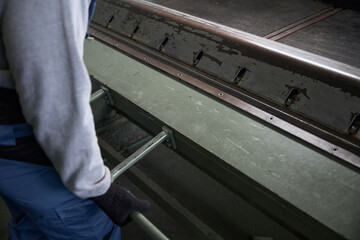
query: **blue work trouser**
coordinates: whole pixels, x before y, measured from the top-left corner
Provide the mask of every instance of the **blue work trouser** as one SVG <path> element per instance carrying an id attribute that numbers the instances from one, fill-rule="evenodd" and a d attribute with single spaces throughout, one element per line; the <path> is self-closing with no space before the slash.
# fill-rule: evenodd
<path id="1" fill-rule="evenodd" d="M 89 26 L 94 13 L 96 5 L 96 0 L 91 0 L 89 7 L 89 11 L 88 15 L 89 13 L 88 17 L 89 15 L 88 20 L 88 28 Z M 86 36 L 85 38 L 89 37 L 89 33 L 87 31 Z"/>
<path id="2" fill-rule="evenodd" d="M 12 215 L 9 225 L 9 230 L 10 240 L 40 240 L 50 239 L 59 240 L 78 239 L 85 240 L 95 239 L 102 240 L 110 232 L 110 240 L 118 240 L 121 238 L 120 227 L 116 226 L 100 208 L 92 200 L 78 198 L 67 189 L 62 182 L 58 174 L 52 166 L 45 166 L 12 160 L 0 158 L 0 195 L 3 199 L 8 207 Z M 3 136 L 2 143 L 10 142 Z M 10 131 L 8 131 L 7 136 L 11 137 Z M 2 133 L 5 133 L 3 125 Z"/>

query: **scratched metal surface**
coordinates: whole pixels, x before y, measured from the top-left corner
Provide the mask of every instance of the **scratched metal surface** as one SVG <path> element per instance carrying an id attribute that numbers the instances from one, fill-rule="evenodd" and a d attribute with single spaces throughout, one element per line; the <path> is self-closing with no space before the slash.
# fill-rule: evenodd
<path id="1" fill-rule="evenodd" d="M 345 10 L 331 17 L 293 34 L 279 41 L 279 42 L 301 49 L 351 65 L 360 69 L 360 11 Z"/>
<path id="2" fill-rule="evenodd" d="M 358 79 L 347 81 L 345 77 L 351 75 L 357 78 L 360 74 L 359 70 L 344 64 L 339 63 L 290 47 L 243 32 L 236 32 L 241 40 L 237 42 L 212 31 L 220 26 L 199 29 L 190 24 L 195 21 L 192 16 L 179 14 L 176 21 L 168 17 L 176 15 L 169 10 L 161 10 L 163 15 L 139 8 L 126 1 L 118 1 L 109 0 L 98 2 L 97 10 L 93 18 L 94 22 L 104 27 L 108 30 L 127 37 L 132 36 L 133 41 L 156 50 L 165 37 L 169 38 L 166 46 L 162 49 L 161 53 L 209 74 L 213 77 L 232 84 L 235 74 L 240 67 L 246 68 L 247 70 L 241 81 L 235 86 L 239 89 L 247 91 L 261 98 L 266 102 L 276 104 L 278 108 L 293 112 L 329 128 L 351 141 L 358 141 L 359 135 L 348 136 L 347 131 L 355 113 L 360 112 L 360 93 L 354 86 L 360 83 Z M 291 88 L 297 88 L 299 93 L 294 102 L 288 107 L 283 106 Z M 192 66 L 193 57 L 200 49 L 204 52 L 203 56 L 196 66 Z M 328 69 L 351 74 L 339 76 L 335 73 L 328 73 Z M 207 22 L 197 19 L 199 25 L 214 26 Z M 179 23 L 182 16 L 187 19 L 185 23 Z M 139 29 L 133 34 L 134 29 Z M 316 66 L 325 66 L 320 68 Z M 231 30 L 227 29 L 227 33 Z"/>
<path id="3" fill-rule="evenodd" d="M 199 17 L 222 24 L 257 35 L 263 36 L 288 25 L 322 10 L 331 7 L 330 4 L 317 1 L 291 0 L 284 1 L 282 0 L 274 0 L 270 1 L 266 0 L 189 0 L 152 0 L 151 2 Z"/>
<path id="4" fill-rule="evenodd" d="M 260 0 L 202 0 L 198 1 L 186 0 L 153 0 L 152 2 L 202 18 L 219 23 L 260 36 L 263 36 L 304 18 L 322 10 L 332 6 L 331 4 L 317 1 L 310 1 L 298 0 L 284 1 L 278 0 L 274 1 Z M 299 31 L 279 41 L 279 42 L 317 54 L 338 61 L 360 68 L 360 11 L 345 10 L 337 14 Z"/>
<path id="5" fill-rule="evenodd" d="M 358 239 L 360 232 L 360 178 L 358 173 L 338 163 L 330 156 L 311 147 L 285 134 L 276 131 L 263 122 L 255 120 L 228 107 L 144 65 L 96 41 L 91 42 L 87 41 L 85 45 L 85 61 L 90 74 L 123 96 L 164 122 L 224 161 L 260 184 L 337 232 L 349 239 Z"/>

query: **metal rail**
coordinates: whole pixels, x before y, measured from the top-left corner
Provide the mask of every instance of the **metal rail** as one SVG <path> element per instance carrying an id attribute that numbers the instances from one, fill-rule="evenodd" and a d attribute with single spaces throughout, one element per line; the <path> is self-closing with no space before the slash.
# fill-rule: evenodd
<path id="1" fill-rule="evenodd" d="M 91 95 L 90 102 L 91 103 L 95 101 L 104 96 L 106 95 L 104 94 L 106 94 L 104 89 L 101 89 L 97 91 Z"/>
<path id="2" fill-rule="evenodd" d="M 191 231 L 194 239 L 222 240 L 223 238 L 211 228 L 184 206 L 150 178 L 146 175 L 139 169 L 135 165 L 124 173 L 125 177 L 127 178 L 146 194 L 164 210 L 172 216 L 182 226 L 187 229 Z M 99 144 L 101 151 L 102 156 L 106 158 L 111 165 L 116 165 L 120 162 L 124 161 L 124 157 L 117 152 L 116 150 L 103 140 L 99 138 Z"/>
<path id="3" fill-rule="evenodd" d="M 170 239 L 168 238 L 154 225 L 142 214 L 138 212 L 133 212 L 130 217 L 131 217 L 143 231 L 147 233 L 147 234 L 151 239 L 158 240 L 166 240 Z"/>
<path id="4" fill-rule="evenodd" d="M 156 136 L 139 149 L 114 168 L 111 170 L 112 180 L 113 181 L 117 178 L 124 172 L 140 160 L 146 155 L 169 137 L 169 135 L 166 131 L 162 131 Z"/>
<path id="5" fill-rule="evenodd" d="M 112 182 L 116 179 L 123 173 L 156 147 L 167 139 L 170 135 L 168 131 L 164 130 L 161 132 L 133 154 L 111 170 Z M 130 216 L 138 225 L 143 231 L 145 231 L 150 238 L 156 240 L 167 240 L 169 239 L 154 225 L 142 214 L 140 212 L 134 211 Z"/>
<path id="6" fill-rule="evenodd" d="M 107 104 L 112 105 L 114 105 L 114 103 L 108 88 L 101 86 L 101 88 L 97 91 L 92 94 L 91 93 L 90 102 L 91 103 L 101 98 L 101 97 L 105 97 L 104 98 Z"/>

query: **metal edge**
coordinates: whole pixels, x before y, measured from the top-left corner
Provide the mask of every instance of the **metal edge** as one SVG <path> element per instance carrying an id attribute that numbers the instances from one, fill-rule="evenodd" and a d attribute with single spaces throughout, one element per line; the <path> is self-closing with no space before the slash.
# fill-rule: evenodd
<path id="1" fill-rule="evenodd" d="M 178 23 L 222 37 L 227 40 L 234 41 L 241 45 L 243 50 L 242 55 L 251 57 L 283 68 L 285 67 L 289 70 L 312 77 L 315 76 L 320 77 L 322 81 L 330 83 L 332 85 L 345 88 L 350 92 L 354 91 L 354 88 L 360 89 L 360 70 L 356 68 L 346 64 L 307 52 L 290 46 L 261 37 L 233 28 L 206 20 L 150 2 L 142 0 L 117 0 L 115 4 L 110 0 L 105 1 L 111 3 L 118 5 L 124 5 L 128 7 L 133 7 L 150 13 L 155 14 Z M 341 87 L 338 80 L 338 79 L 341 79 Z M 360 90 L 356 91 L 360 96 Z"/>
<path id="2" fill-rule="evenodd" d="M 232 95 L 218 89 L 217 88 L 181 71 L 158 60 L 153 58 L 149 58 L 146 54 L 140 52 L 132 48 L 113 39 L 100 31 L 93 28 L 90 31 L 96 38 L 110 45 L 135 57 L 141 61 L 151 65 L 157 68 L 165 71 L 171 75 L 209 94 L 218 99 L 220 99 L 231 105 L 265 121 L 270 124 L 293 135 L 294 136 L 303 140 L 339 158 L 343 161 L 359 170 L 360 170 L 360 156 L 339 145 L 326 140 L 299 127 L 269 113 L 244 101 L 239 99 Z M 323 132 L 322 134 L 327 134 Z"/>
<path id="3" fill-rule="evenodd" d="M 310 216 L 261 185 L 241 172 L 226 163 L 213 154 L 204 149 L 178 132 L 174 130 L 174 134 L 178 147 L 175 152 L 182 156 L 204 172 L 235 193 L 246 201 L 302 239 L 315 239 L 320 240 L 341 239 L 345 238 L 319 221 Z M 113 90 L 109 90 L 116 94 L 113 95 L 116 102 L 113 108 L 128 118 L 151 134 L 158 132 L 164 124 L 163 122 L 119 94 Z M 99 79 L 92 78 L 93 82 L 98 85 L 104 85 Z"/>

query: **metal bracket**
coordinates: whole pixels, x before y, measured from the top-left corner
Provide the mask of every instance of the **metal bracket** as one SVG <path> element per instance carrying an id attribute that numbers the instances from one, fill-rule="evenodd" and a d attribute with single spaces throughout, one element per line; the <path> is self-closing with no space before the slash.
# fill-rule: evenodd
<path id="1" fill-rule="evenodd" d="M 176 148 L 177 150 L 177 144 L 176 144 L 174 136 L 172 130 L 171 130 L 168 128 L 164 126 L 163 125 L 162 130 L 167 133 L 168 137 L 166 140 L 166 142 L 167 146 L 175 150 Z"/>
<path id="2" fill-rule="evenodd" d="M 106 103 L 112 106 L 114 105 L 114 102 L 109 90 L 109 89 L 103 86 L 101 86 L 101 90 L 102 88 L 105 92 L 105 99 Z"/>
<path id="3" fill-rule="evenodd" d="M 114 105 L 114 102 L 109 90 L 109 89 L 103 86 L 101 86 L 99 90 L 92 94 L 91 93 L 90 103 L 91 103 L 97 100 L 103 96 L 107 104 L 112 105 L 110 106 Z"/>
<path id="4" fill-rule="evenodd" d="M 194 66 L 198 64 L 200 61 L 204 53 L 202 50 L 199 50 L 195 55 L 193 59 L 193 62 L 192 63 Z"/>
<path id="5" fill-rule="evenodd" d="M 114 19 L 114 15 L 111 15 L 109 21 L 108 19 L 108 23 L 106 25 L 107 28 L 111 27 L 110 26 L 110 25 Z"/>
<path id="6" fill-rule="evenodd" d="M 355 113 L 348 128 L 348 133 L 351 135 L 356 135 L 360 128 L 360 113 L 356 113 L 356 115 Z"/>
<path id="7" fill-rule="evenodd" d="M 299 93 L 299 90 L 296 88 L 291 88 L 286 98 L 285 102 L 285 106 L 288 107 L 296 100 Z"/>
<path id="8" fill-rule="evenodd" d="M 168 37 L 165 37 L 159 46 L 158 49 L 160 51 L 164 48 L 167 43 L 169 39 Z"/>
<path id="9" fill-rule="evenodd" d="M 235 85 L 239 84 L 239 83 L 243 78 L 247 70 L 247 69 L 243 67 L 239 67 L 234 77 L 233 84 Z"/>
<path id="10" fill-rule="evenodd" d="M 129 36 L 131 39 L 135 39 L 134 38 L 139 29 L 139 26 L 137 25 Z"/>

